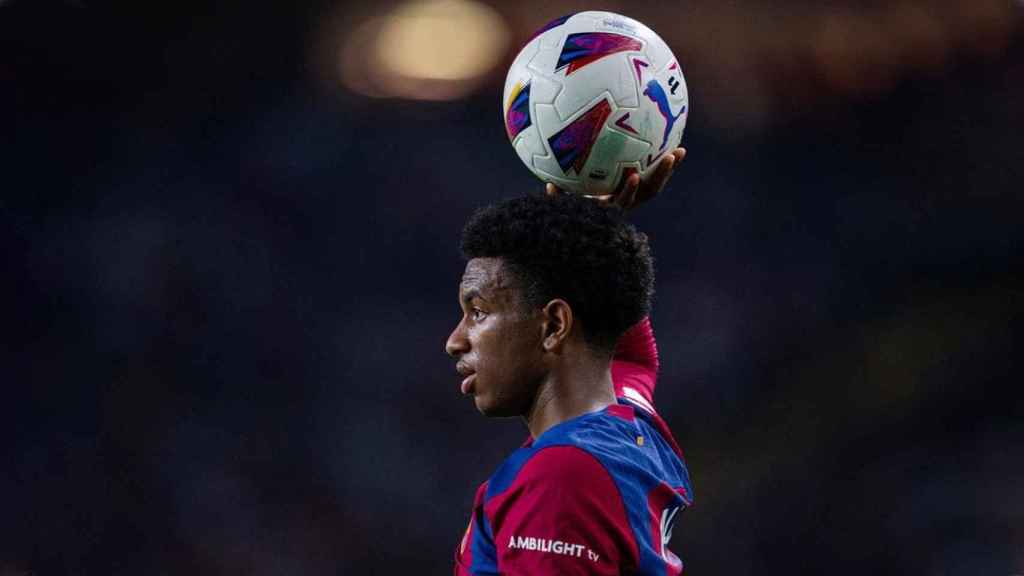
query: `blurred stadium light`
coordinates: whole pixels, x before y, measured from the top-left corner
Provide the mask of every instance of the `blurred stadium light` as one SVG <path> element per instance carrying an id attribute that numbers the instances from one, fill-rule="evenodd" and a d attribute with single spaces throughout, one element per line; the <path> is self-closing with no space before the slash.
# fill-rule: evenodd
<path id="1" fill-rule="evenodd" d="M 509 39 L 508 27 L 498 12 L 486 5 L 470 0 L 414 0 L 400 5 L 386 14 L 369 19 L 348 36 L 341 49 L 342 79 L 347 88 L 361 94 L 374 97 L 395 97 L 416 100 L 448 100 L 466 95 L 479 85 L 481 79 L 498 65 L 508 49 Z"/>

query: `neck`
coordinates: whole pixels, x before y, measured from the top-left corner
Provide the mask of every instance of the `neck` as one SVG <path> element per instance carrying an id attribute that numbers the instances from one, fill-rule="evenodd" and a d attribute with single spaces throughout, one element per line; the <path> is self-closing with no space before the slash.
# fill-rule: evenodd
<path id="1" fill-rule="evenodd" d="M 584 414 L 601 410 L 616 402 L 608 358 L 589 358 L 575 365 L 565 366 L 551 372 L 540 385 L 532 405 L 524 417 L 531 435 L 535 439 L 551 427 L 570 419 Z"/>

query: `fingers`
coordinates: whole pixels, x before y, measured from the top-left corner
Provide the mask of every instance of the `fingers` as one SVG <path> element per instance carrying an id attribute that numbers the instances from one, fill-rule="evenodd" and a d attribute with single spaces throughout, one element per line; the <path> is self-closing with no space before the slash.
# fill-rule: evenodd
<path id="1" fill-rule="evenodd" d="M 634 173 L 629 175 L 621 191 L 616 196 L 614 200 L 615 204 L 626 210 L 632 209 L 636 202 L 636 198 L 640 185 L 640 178 L 638 174 Z"/>
<path id="2" fill-rule="evenodd" d="M 674 152 L 664 156 L 656 169 L 652 183 L 663 185 L 671 174 L 677 160 Z"/>
<path id="3" fill-rule="evenodd" d="M 660 192 L 667 183 L 675 169 L 685 156 L 687 151 L 683 148 L 676 148 L 669 154 L 665 155 L 659 163 L 651 177 L 646 190 L 644 192 L 648 194 L 645 198 L 652 197 Z"/>
<path id="4" fill-rule="evenodd" d="M 676 160 L 674 154 L 668 154 L 662 158 L 649 178 L 644 184 L 643 189 L 640 194 L 640 200 L 645 201 L 657 195 L 664 187 L 668 181 L 672 173 Z"/>
<path id="5" fill-rule="evenodd" d="M 687 151 L 685 148 L 680 147 L 672 150 L 672 155 L 675 159 L 675 163 L 674 166 L 678 166 L 679 163 L 685 158 Z"/>
<path id="6" fill-rule="evenodd" d="M 631 174 L 626 180 L 621 190 L 617 194 L 599 195 L 586 195 L 592 199 L 603 205 L 615 204 L 625 210 L 629 210 L 655 197 L 665 186 L 676 168 L 687 155 L 687 149 L 679 147 L 660 158 L 653 172 L 648 178 L 642 179 L 639 174 Z M 554 196 L 564 193 L 559 187 L 552 183 L 546 183 L 545 188 L 545 195 Z"/>

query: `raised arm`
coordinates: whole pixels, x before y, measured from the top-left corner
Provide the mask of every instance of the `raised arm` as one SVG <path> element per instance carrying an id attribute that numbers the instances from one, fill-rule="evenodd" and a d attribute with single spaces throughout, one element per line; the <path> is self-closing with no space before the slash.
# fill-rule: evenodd
<path id="1" fill-rule="evenodd" d="M 624 333 L 617 343 L 611 367 L 616 397 L 624 398 L 654 414 L 654 395 L 659 365 L 657 348 L 649 317 L 647 317 Z"/>

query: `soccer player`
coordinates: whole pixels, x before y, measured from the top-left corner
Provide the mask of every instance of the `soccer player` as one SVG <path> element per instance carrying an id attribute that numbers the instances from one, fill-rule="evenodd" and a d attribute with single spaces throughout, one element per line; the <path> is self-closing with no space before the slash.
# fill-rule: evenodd
<path id="1" fill-rule="evenodd" d="M 446 351 L 456 359 L 463 394 L 471 395 L 478 410 L 488 416 L 522 416 L 531 435 L 477 490 L 469 525 L 457 549 L 455 575 L 680 574 L 683 565 L 667 546 L 678 513 L 693 502 L 690 481 L 681 451 L 653 405 L 658 356 L 648 316 L 654 276 L 647 238 L 622 219 L 622 212 L 658 193 L 686 151 L 679 149 L 666 156 L 646 183 L 634 174 L 615 198 L 590 199 L 549 188 L 547 195 L 513 199 L 478 211 L 463 230 L 462 249 L 468 261 L 458 290 L 463 317 L 447 340 Z"/>

